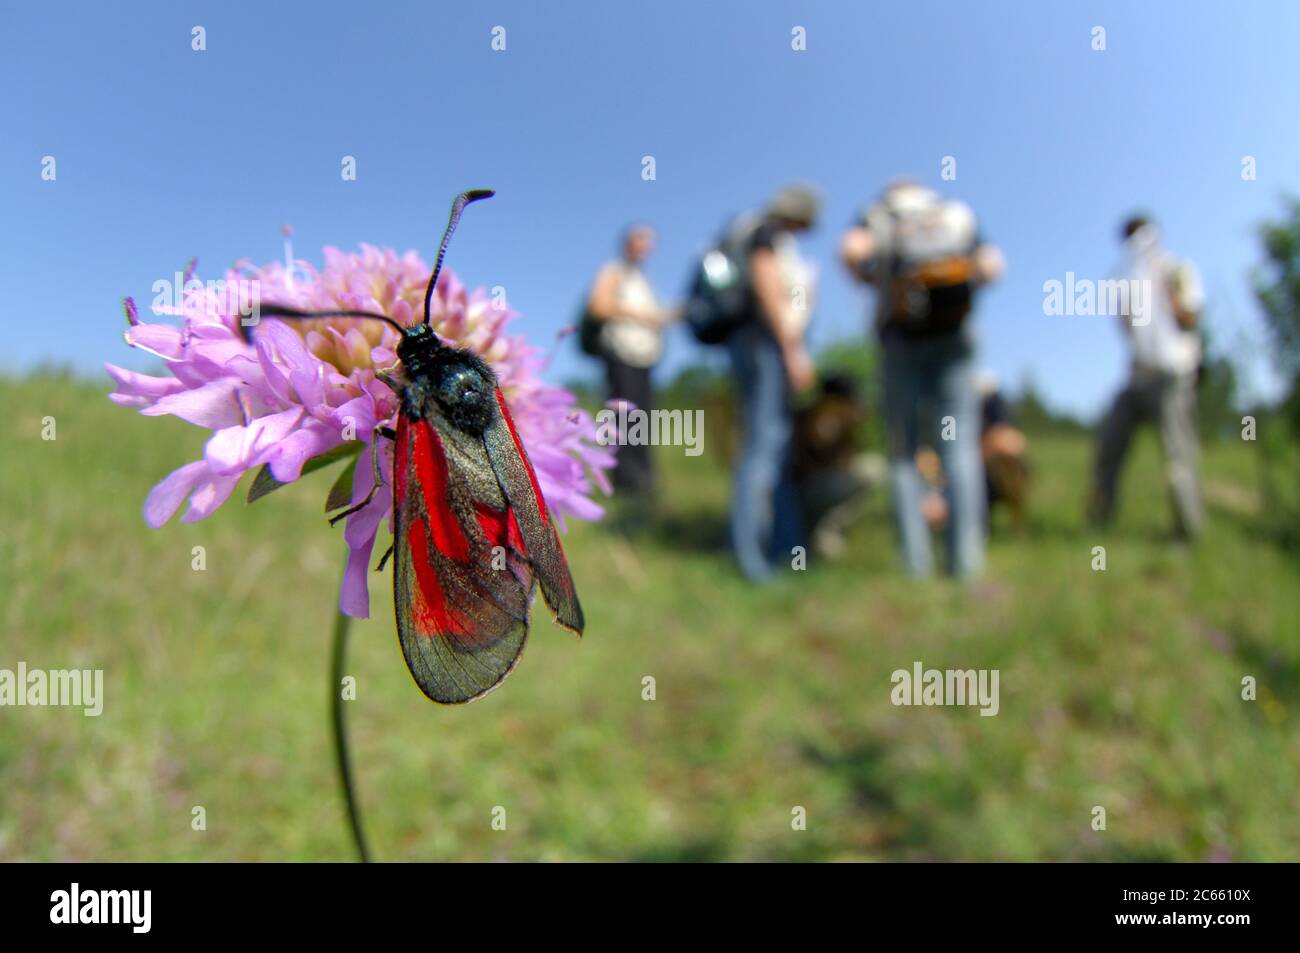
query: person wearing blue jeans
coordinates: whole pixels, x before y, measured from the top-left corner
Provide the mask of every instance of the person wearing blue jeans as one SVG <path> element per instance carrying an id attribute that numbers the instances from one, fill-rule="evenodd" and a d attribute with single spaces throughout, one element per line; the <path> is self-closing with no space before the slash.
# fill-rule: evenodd
<path id="1" fill-rule="evenodd" d="M 780 190 L 761 215 L 735 224 L 729 241 L 737 258 L 743 261 L 748 300 L 743 321 L 728 340 L 739 402 L 743 436 L 735 473 L 730 521 L 731 542 L 742 573 L 753 582 L 767 581 L 780 566 L 791 566 L 795 547 L 803 545 L 802 522 L 790 458 L 793 433 L 793 395 L 813 385 L 816 374 L 805 342 L 811 279 L 793 236 L 814 226 L 821 206 L 818 194 L 806 185 L 791 185 Z"/>
<path id="2" fill-rule="evenodd" d="M 981 407 L 975 383 L 974 350 L 968 333 L 964 330 L 912 340 L 896 335 L 885 335 L 883 375 L 890 485 L 904 564 L 911 574 L 924 577 L 933 571 L 929 529 L 921 508 L 924 488 L 915 463 L 918 446 L 923 442 L 935 446 L 942 462 L 949 519 L 946 524 L 947 571 L 961 577 L 977 576 L 983 567 L 986 490 L 980 449 Z"/>
<path id="3" fill-rule="evenodd" d="M 790 458 L 793 429 L 790 387 L 779 346 L 769 332 L 761 325 L 751 324 L 738 330 L 728 342 L 741 410 L 742 442 L 734 479 L 730 527 L 732 545 L 743 574 L 752 581 L 764 581 L 772 575 L 777 564 L 791 560 L 794 547 L 803 545 L 803 529 Z"/>
<path id="4" fill-rule="evenodd" d="M 980 446 L 982 426 L 980 401 L 975 383 L 974 340 L 969 317 L 977 289 L 1001 276 L 1004 265 L 1000 251 L 981 239 L 974 213 L 965 203 L 945 198 L 910 180 L 897 180 L 843 233 L 840 256 L 853 277 L 876 290 L 876 324 L 882 347 L 885 416 L 892 497 L 904 565 L 911 574 L 924 577 L 933 571 L 928 525 L 922 511 L 923 486 L 915 463 L 918 446 L 923 440 L 935 446 L 943 466 L 947 507 L 947 571 L 962 578 L 978 575 L 983 568 L 986 490 Z"/>

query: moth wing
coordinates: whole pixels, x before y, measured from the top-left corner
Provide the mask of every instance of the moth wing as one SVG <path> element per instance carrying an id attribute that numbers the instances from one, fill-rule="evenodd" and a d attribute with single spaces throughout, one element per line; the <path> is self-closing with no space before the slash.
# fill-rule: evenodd
<path id="1" fill-rule="evenodd" d="M 414 419 L 399 413 L 394 462 L 395 515 L 394 596 L 399 641 L 412 676 L 425 694 L 437 703 L 456 704 L 474 700 L 494 688 L 513 670 L 524 648 L 528 631 L 528 612 L 534 583 L 530 566 L 513 553 L 509 519 L 503 519 L 504 500 L 483 499 L 482 476 L 490 479 L 491 465 L 481 444 L 444 427 L 442 432 L 428 419 Z M 441 433 L 454 442 L 450 450 Z"/>
<path id="2" fill-rule="evenodd" d="M 484 433 L 483 440 L 488 456 L 524 546 L 524 556 L 531 567 L 557 623 L 581 635 L 585 622 L 570 571 L 551 515 L 548 511 L 533 468 L 516 430 L 513 420 L 501 391 L 498 387 L 495 392 L 500 414 Z"/>

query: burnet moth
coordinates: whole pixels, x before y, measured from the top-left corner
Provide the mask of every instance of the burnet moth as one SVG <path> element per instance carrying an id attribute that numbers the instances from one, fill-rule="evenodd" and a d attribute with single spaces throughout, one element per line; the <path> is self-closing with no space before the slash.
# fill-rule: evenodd
<path id="1" fill-rule="evenodd" d="M 394 505 L 393 575 L 396 624 L 404 658 L 418 686 L 435 703 L 467 703 L 491 691 L 512 671 L 521 656 L 528 633 L 530 603 L 538 585 L 558 624 L 581 636 L 585 620 L 552 518 L 493 371 L 476 353 L 444 344 L 430 326 L 431 302 L 448 244 L 466 204 L 493 196 L 491 190 L 471 190 L 456 196 L 426 292 L 423 322 L 408 328 L 379 313 L 346 310 L 314 312 L 263 303 L 259 315 L 284 319 L 361 318 L 386 321 L 401 334 L 395 366 L 377 374 L 399 398 L 395 429 L 379 427 L 375 434 L 395 441 L 392 485 Z M 332 524 L 365 506 L 379 486 L 378 452 L 372 452 L 376 482 L 366 499 L 332 517 Z"/>

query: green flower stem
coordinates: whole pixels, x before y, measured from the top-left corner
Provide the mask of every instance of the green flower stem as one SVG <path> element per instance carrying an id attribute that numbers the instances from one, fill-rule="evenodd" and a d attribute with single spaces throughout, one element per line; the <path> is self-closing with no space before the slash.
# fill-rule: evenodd
<path id="1" fill-rule="evenodd" d="M 347 642 L 351 619 L 337 609 L 333 633 L 333 653 L 330 690 L 336 765 L 343 794 L 352 836 L 361 862 L 368 863 L 371 859 L 365 836 L 351 768 L 347 742 L 344 702 L 342 690 Z"/>

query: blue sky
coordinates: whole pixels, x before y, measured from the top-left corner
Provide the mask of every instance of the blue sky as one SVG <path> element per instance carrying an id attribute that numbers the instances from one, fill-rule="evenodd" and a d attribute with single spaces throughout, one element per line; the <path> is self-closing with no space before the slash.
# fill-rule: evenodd
<path id="1" fill-rule="evenodd" d="M 536 3 L 6 3 L 0 9 L 0 260 L 8 293 L 3 371 L 59 360 L 93 373 L 104 359 L 146 369 L 153 360 L 125 349 L 118 300 L 127 293 L 148 302 L 151 286 L 196 254 L 205 277 L 245 255 L 261 262 L 281 256 L 280 224 L 294 225 L 296 254 L 319 261 L 322 246 L 369 242 L 433 254 L 451 195 L 468 186 L 496 187 L 498 198 L 471 208 L 448 260 L 469 284 L 502 285 L 523 316 L 514 328 L 549 347 L 624 223 L 645 219 L 659 226 L 662 244 L 649 272 L 665 296 L 680 294 L 694 253 L 730 214 L 760 203 L 779 183 L 796 178 L 816 182 L 827 195 L 826 222 L 804 245 L 822 274 L 814 343 L 863 334 L 866 297 L 845 279 L 833 257 L 839 231 L 888 178 L 905 172 L 970 202 L 1009 261 L 1008 277 L 978 305 L 984 361 L 1014 387 L 1030 372 L 1055 405 L 1093 415 L 1122 378 L 1124 356 L 1110 319 L 1043 315 L 1043 283 L 1067 274 L 1103 278 L 1115 260 L 1117 220 L 1137 206 L 1162 220 L 1172 249 L 1200 264 L 1210 297 L 1209 327 L 1220 343 L 1252 356 L 1251 387 L 1267 395 L 1275 388 L 1246 274 L 1260 256 L 1254 230 L 1300 182 L 1300 123 L 1295 122 L 1300 6 L 1292 3 L 1094 3 L 560 2 Z M 557 380 L 595 370 L 570 343 L 557 353 L 551 373 Z M 682 330 L 673 333 L 665 371 L 700 356 Z M 342 156 L 357 157 L 357 181 L 341 180 Z M 941 160 L 956 157 L 957 181 L 940 182 Z M 641 180 L 641 156 L 655 156 L 657 180 Z M 806 28 L 807 51 L 791 50 L 791 27 Z M 57 158 L 57 180 L 41 181 L 44 155 Z M 191 50 L 192 26 L 206 28 L 206 52 Z M 1255 156 L 1257 180 L 1242 181 L 1242 156 Z M 491 50 L 491 29 L 506 27 L 506 51 Z M 1092 50 L 1092 27 L 1106 28 L 1106 51 Z"/>

